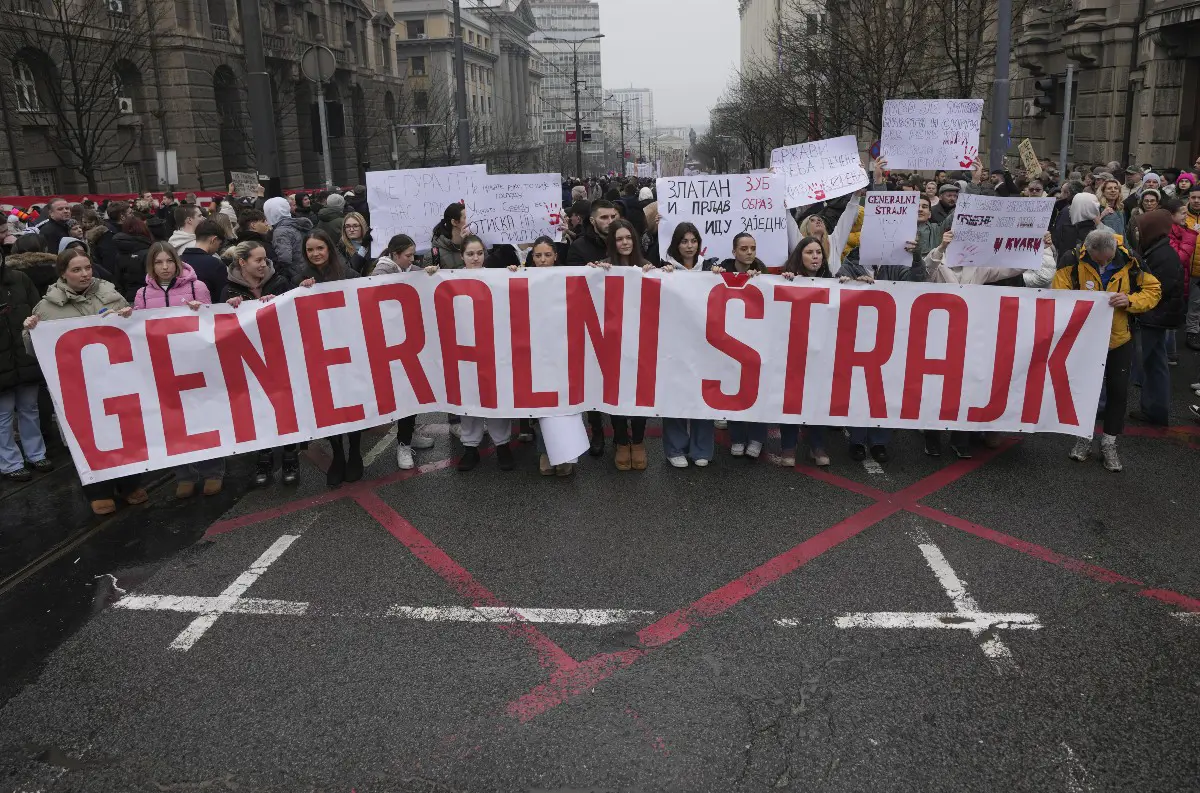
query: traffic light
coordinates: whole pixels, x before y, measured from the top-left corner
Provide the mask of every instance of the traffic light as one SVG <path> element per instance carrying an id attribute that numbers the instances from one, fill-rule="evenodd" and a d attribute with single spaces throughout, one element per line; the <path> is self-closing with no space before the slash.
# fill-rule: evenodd
<path id="1" fill-rule="evenodd" d="M 1035 106 L 1045 113 L 1056 113 L 1058 80 L 1055 75 L 1034 80 L 1035 92 L 1033 101 Z"/>

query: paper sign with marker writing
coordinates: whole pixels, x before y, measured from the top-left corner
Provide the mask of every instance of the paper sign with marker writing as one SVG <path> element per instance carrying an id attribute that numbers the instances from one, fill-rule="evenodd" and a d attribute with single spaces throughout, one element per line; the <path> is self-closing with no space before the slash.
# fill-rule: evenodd
<path id="1" fill-rule="evenodd" d="M 868 186 L 868 177 L 861 163 L 856 137 L 849 135 L 836 138 L 809 142 L 773 149 L 771 155 L 771 168 L 785 180 L 785 199 L 787 208 L 795 208 L 842 196 Z"/>
<path id="2" fill-rule="evenodd" d="M 1055 198 L 1008 198 L 963 194 L 958 197 L 953 223 L 954 239 L 946 251 L 945 264 L 949 266 L 983 266 L 1003 268 L 1032 269 L 1041 267 L 1041 250 L 1055 202 Z"/>
<path id="3" fill-rule="evenodd" d="M 260 185 L 258 171 L 244 172 L 231 171 L 230 175 L 236 197 L 256 197 L 258 194 L 258 189 Z"/>
<path id="4" fill-rule="evenodd" d="M 417 251 L 423 253 L 431 250 L 433 228 L 442 220 L 446 207 L 452 203 L 464 203 L 474 191 L 476 181 L 486 176 L 486 165 L 467 165 L 434 168 L 367 172 L 366 178 L 368 201 L 371 211 L 372 255 L 379 256 L 391 237 L 397 234 L 408 234 L 416 243 Z"/>
<path id="5" fill-rule="evenodd" d="M 983 100 L 970 99 L 952 100 L 889 100 L 884 102 L 883 125 L 880 145 L 881 153 L 890 169 L 945 170 L 959 170 L 968 169 L 979 160 L 979 143 Z"/>
<path id="6" fill-rule="evenodd" d="M 682 222 L 692 222 L 701 233 L 702 257 L 723 259 L 732 257 L 733 238 L 739 233 L 748 232 L 755 237 L 758 258 L 771 268 L 784 265 L 788 255 L 786 214 L 782 179 L 774 174 L 758 175 L 709 175 L 660 179 L 656 181 L 660 217 L 659 228 L 659 250 L 664 254 L 668 250 L 675 227 Z"/>
<path id="7" fill-rule="evenodd" d="M 873 192 L 866 193 L 860 248 L 860 263 L 865 266 L 876 267 L 888 265 L 906 266 L 912 264 L 912 254 L 905 250 L 905 243 L 916 239 L 918 209 L 920 194 L 911 191 L 899 192 Z"/>
<path id="8" fill-rule="evenodd" d="M 1027 137 L 1019 143 L 1018 150 L 1027 173 L 1032 178 L 1042 176 L 1042 169 L 1033 145 Z"/>
<path id="9" fill-rule="evenodd" d="M 484 176 L 475 180 L 474 190 L 465 198 L 469 230 L 480 237 L 488 247 L 499 244 L 517 245 L 531 243 L 541 236 L 548 236 L 557 241 L 561 239 L 559 225 L 561 221 L 562 181 L 560 174 L 506 174 Z"/>

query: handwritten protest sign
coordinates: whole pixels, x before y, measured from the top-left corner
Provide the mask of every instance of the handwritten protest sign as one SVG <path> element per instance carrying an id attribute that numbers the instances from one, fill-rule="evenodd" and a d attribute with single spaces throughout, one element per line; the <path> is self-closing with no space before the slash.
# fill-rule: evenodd
<path id="1" fill-rule="evenodd" d="M 446 207 L 452 203 L 464 203 L 474 190 L 476 180 L 486 176 L 486 165 L 467 165 L 421 169 L 367 172 L 367 192 L 371 215 L 372 254 L 378 256 L 395 234 L 407 234 L 416 242 L 418 253 L 431 250 L 432 230 L 442 219 Z"/>
<path id="2" fill-rule="evenodd" d="M 967 99 L 948 100 L 887 100 L 884 104 L 880 150 L 890 169 L 938 170 L 943 169 L 967 169 L 979 160 L 979 143 L 983 100 Z"/>
<path id="3" fill-rule="evenodd" d="M 257 197 L 260 184 L 257 171 L 243 172 L 231 171 L 230 175 L 235 197 Z"/>
<path id="4" fill-rule="evenodd" d="M 1019 143 L 1018 149 L 1024 166 L 1029 177 L 1040 177 L 1042 174 L 1042 169 L 1034 148 L 1032 143 L 1027 137 Z"/>
<path id="5" fill-rule="evenodd" d="M 637 163 L 637 178 L 650 178 L 653 174 L 653 166 L 649 163 Z"/>
<path id="6" fill-rule="evenodd" d="M 658 203 L 660 218 L 658 235 L 661 253 L 667 252 L 675 227 L 682 222 L 693 222 L 701 233 L 702 257 L 730 258 L 735 235 L 746 231 L 755 237 L 758 258 L 771 267 L 783 266 L 788 255 L 786 214 L 782 179 L 776 176 L 767 175 L 709 175 L 658 179 L 657 183 Z"/>
<path id="7" fill-rule="evenodd" d="M 798 144 L 774 149 L 771 154 L 771 165 L 775 172 L 783 177 L 785 185 L 785 201 L 788 208 L 806 206 L 821 201 L 836 198 L 867 186 L 868 176 L 862 166 L 855 136 L 847 136 Z"/>
<path id="8" fill-rule="evenodd" d="M 866 266 L 877 267 L 887 265 L 911 265 L 913 255 L 904 250 L 905 243 L 916 239 L 918 206 L 920 194 L 913 192 L 872 192 L 866 193 L 860 250 L 860 263 Z"/>
<path id="9" fill-rule="evenodd" d="M 1007 198 L 961 194 L 956 205 L 953 227 L 955 238 L 946 251 L 946 266 L 984 266 L 1006 268 L 1033 269 L 1041 266 L 1041 248 L 1055 202 L 1055 198 Z"/>
<path id="10" fill-rule="evenodd" d="M 476 180 L 465 204 L 470 231 L 480 237 L 488 247 L 498 244 L 518 245 L 532 242 L 542 236 L 548 236 L 557 241 L 562 237 L 558 226 L 561 221 L 562 179 L 559 174 L 505 174 L 484 176 Z"/>

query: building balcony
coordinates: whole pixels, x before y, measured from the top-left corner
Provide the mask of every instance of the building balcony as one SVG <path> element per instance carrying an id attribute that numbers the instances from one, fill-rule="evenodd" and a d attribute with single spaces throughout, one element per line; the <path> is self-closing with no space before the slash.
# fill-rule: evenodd
<path id="1" fill-rule="evenodd" d="M 300 57 L 302 49 L 301 43 L 292 36 L 272 33 L 264 32 L 262 38 L 264 51 L 268 56 L 288 60 L 293 60 Z"/>
<path id="2" fill-rule="evenodd" d="M 216 42 L 229 43 L 231 40 L 229 27 L 225 25 L 214 24 L 210 24 L 212 40 Z"/>

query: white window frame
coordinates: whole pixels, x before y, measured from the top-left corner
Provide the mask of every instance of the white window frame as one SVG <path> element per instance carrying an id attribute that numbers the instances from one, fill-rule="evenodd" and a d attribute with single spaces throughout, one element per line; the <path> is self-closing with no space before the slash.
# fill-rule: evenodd
<path id="1" fill-rule="evenodd" d="M 37 87 L 37 82 L 33 71 L 26 61 L 16 60 L 13 67 L 13 78 L 17 100 L 17 108 L 19 112 L 41 112 L 40 99 Z"/>

